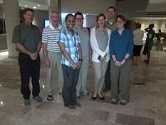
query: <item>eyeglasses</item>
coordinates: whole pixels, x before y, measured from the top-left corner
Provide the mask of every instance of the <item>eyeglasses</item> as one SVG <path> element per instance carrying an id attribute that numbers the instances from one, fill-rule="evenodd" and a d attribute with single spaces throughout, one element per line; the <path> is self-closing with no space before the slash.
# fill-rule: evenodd
<path id="1" fill-rule="evenodd" d="M 76 20 L 83 20 L 83 18 L 76 18 Z"/>

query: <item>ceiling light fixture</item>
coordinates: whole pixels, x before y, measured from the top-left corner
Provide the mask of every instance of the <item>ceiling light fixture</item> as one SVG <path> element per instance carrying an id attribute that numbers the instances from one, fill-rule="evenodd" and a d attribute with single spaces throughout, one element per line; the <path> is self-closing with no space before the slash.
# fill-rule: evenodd
<path id="1" fill-rule="evenodd" d="M 36 9 L 38 7 L 34 6 L 33 5 L 33 9 Z"/>
<path id="2" fill-rule="evenodd" d="M 36 5 L 39 7 L 42 5 L 38 4 Z"/>

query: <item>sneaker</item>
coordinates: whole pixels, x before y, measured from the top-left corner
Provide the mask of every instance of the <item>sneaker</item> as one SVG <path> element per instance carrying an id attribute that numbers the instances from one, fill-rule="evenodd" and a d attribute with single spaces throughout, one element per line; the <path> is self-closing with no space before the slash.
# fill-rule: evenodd
<path id="1" fill-rule="evenodd" d="M 125 105 L 129 102 L 126 100 L 120 100 L 120 104 L 123 105 Z"/>
<path id="2" fill-rule="evenodd" d="M 31 104 L 30 99 L 24 99 L 24 105 L 26 106 L 30 106 Z"/>
<path id="3" fill-rule="evenodd" d="M 77 102 L 75 105 L 75 106 L 80 107 L 81 107 L 81 104 Z"/>
<path id="4" fill-rule="evenodd" d="M 118 100 L 114 98 L 112 98 L 111 101 L 112 104 L 118 104 Z"/>
<path id="5" fill-rule="evenodd" d="M 71 109 L 76 109 L 76 106 L 74 105 L 69 105 L 68 108 Z"/>
<path id="6" fill-rule="evenodd" d="M 70 109 L 76 109 L 76 106 L 74 105 L 64 104 L 64 106 Z"/>
<path id="7" fill-rule="evenodd" d="M 34 100 L 38 102 L 43 102 L 42 98 L 39 96 L 35 96 L 37 97 L 33 97 Z"/>
<path id="8" fill-rule="evenodd" d="M 53 95 L 48 95 L 47 97 L 47 101 L 53 101 L 54 99 Z"/>

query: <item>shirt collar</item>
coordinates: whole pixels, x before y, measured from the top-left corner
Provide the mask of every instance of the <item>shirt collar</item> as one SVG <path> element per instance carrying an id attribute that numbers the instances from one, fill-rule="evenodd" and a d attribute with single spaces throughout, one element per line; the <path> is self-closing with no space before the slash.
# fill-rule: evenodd
<path id="1" fill-rule="evenodd" d="M 50 21 L 49 26 L 52 30 L 60 29 L 59 30 L 61 29 L 61 25 L 57 25 L 59 26 L 56 28 L 53 26 L 51 22 Z"/>

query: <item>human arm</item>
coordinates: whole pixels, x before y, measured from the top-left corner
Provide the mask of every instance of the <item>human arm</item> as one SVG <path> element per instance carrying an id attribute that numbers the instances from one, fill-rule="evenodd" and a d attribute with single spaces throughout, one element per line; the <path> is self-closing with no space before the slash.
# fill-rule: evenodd
<path id="1" fill-rule="evenodd" d="M 90 32 L 90 43 L 92 50 L 93 51 L 99 55 L 103 58 L 105 56 L 105 52 L 101 51 L 98 46 L 97 43 L 95 32 L 95 28 L 92 28 Z"/>

